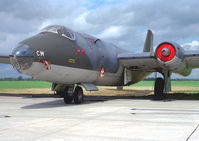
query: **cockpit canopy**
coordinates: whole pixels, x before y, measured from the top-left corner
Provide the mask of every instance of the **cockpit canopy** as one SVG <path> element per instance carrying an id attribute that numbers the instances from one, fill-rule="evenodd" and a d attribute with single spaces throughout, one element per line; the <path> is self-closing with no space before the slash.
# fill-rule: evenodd
<path id="1" fill-rule="evenodd" d="M 48 26 L 42 29 L 41 33 L 44 32 L 50 32 L 58 34 L 71 40 L 75 40 L 75 33 L 71 30 L 63 26 L 55 25 L 51 25 L 53 26 Z"/>

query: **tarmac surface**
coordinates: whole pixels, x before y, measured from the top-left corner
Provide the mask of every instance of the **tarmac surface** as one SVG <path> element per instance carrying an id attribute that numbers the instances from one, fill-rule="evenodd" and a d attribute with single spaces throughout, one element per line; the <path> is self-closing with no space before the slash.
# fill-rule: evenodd
<path id="1" fill-rule="evenodd" d="M 160 101 L 153 101 L 149 99 L 131 99 L 130 97 L 123 98 L 119 97 L 115 98 L 111 97 L 87 97 L 85 103 L 81 105 L 69 104 L 71 105 L 66 105 L 61 98 L 39 96 L 17 95 L 0 95 L 0 140 L 3 141 L 17 140 L 22 141 L 35 141 L 39 140 L 54 141 L 56 140 L 61 141 L 77 141 L 81 140 L 86 141 L 159 141 L 199 141 L 199 101 L 187 101 L 180 100 Z"/>

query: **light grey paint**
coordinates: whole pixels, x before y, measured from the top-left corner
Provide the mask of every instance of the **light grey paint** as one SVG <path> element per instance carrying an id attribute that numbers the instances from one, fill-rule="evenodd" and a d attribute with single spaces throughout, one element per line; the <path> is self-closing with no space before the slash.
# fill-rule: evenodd
<path id="1" fill-rule="evenodd" d="M 12 94 L 9 96 L 0 95 L 0 113 L 1 111 L 0 120 L 0 139 L 4 141 L 9 140 L 19 141 L 42 140 L 63 140 L 106 141 L 173 141 L 186 141 L 189 136 L 189 141 L 198 141 L 199 128 L 197 128 L 199 121 L 199 102 L 193 100 L 189 101 L 177 100 L 164 101 L 141 100 L 132 99 L 132 97 L 122 97 L 113 99 L 113 97 L 87 97 L 84 104 L 73 106 L 75 105 L 65 105 L 63 101 L 58 98 L 51 97 L 44 95 L 39 96 L 37 95 L 20 95 Z"/>

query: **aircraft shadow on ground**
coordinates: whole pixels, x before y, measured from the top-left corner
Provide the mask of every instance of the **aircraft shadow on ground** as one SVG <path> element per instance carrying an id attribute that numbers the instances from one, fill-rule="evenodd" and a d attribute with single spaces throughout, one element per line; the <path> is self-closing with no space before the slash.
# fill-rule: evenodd
<path id="1" fill-rule="evenodd" d="M 62 98 L 58 99 L 59 96 L 54 95 L 50 94 L 0 94 L 0 96 L 20 97 L 27 99 L 32 98 L 56 98 L 55 100 L 51 101 L 38 103 L 29 105 L 22 107 L 22 109 L 33 109 L 48 108 L 52 108 L 70 106 L 75 106 L 75 104 L 65 104 Z M 108 96 L 92 95 L 88 95 L 90 96 L 85 96 L 85 100 L 83 104 L 89 104 L 93 103 L 109 101 L 109 100 L 124 99 L 130 99 L 139 100 L 146 99 L 153 100 L 153 95 L 139 96 L 120 95 L 118 96 Z M 161 100 L 164 102 L 167 102 L 177 100 L 199 100 L 199 93 L 173 93 L 167 95 L 165 100 Z"/>
<path id="2" fill-rule="evenodd" d="M 35 109 L 50 108 L 63 107 L 67 107 L 76 106 L 76 104 L 73 104 L 73 101 L 72 104 L 65 104 L 62 98 L 61 98 L 59 99 L 58 99 L 51 101 L 38 103 L 29 105 L 22 107 L 22 109 Z M 109 98 L 110 99 L 106 99 L 108 98 L 104 99 L 102 97 L 99 99 L 93 99 L 93 96 L 90 100 L 90 96 L 87 97 L 86 95 L 84 103 L 81 104 L 81 105 L 94 103 L 107 101 L 108 100 L 112 100 Z"/>
<path id="3" fill-rule="evenodd" d="M 55 108 L 60 107 L 69 106 L 71 105 L 66 105 L 62 102 L 64 101 L 60 99 L 61 100 L 56 100 L 45 102 L 37 103 L 29 105 L 22 107 L 20 108 L 25 109 L 38 109 L 51 108 Z"/>
<path id="4" fill-rule="evenodd" d="M 153 94 L 147 94 L 143 96 L 133 96 L 133 92 L 132 95 L 128 94 L 127 93 L 126 95 L 124 90 L 124 95 L 122 94 L 114 96 L 101 96 L 100 94 L 96 95 L 90 95 L 85 96 L 86 100 L 91 101 L 96 101 L 96 102 L 109 100 L 118 99 L 148 99 L 153 100 Z M 199 100 L 199 93 L 170 93 L 172 94 L 167 94 L 166 97 L 167 99 L 180 100 Z M 19 94 L 6 94 L 0 93 L 0 96 L 6 96 L 15 97 L 32 98 L 57 98 L 60 96 L 49 94 Z"/>

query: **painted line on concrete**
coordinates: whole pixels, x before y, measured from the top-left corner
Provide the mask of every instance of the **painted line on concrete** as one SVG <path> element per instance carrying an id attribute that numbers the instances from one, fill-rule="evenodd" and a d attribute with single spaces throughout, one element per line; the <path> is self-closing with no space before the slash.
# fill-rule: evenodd
<path id="1" fill-rule="evenodd" d="M 186 140 L 187 141 L 188 141 L 198 128 L 199 126 L 199 124 L 198 124 L 195 129 L 194 129 L 190 135 Z"/>

